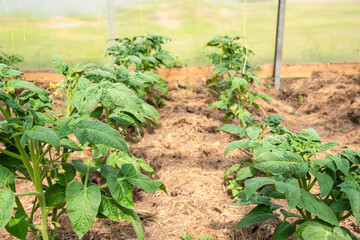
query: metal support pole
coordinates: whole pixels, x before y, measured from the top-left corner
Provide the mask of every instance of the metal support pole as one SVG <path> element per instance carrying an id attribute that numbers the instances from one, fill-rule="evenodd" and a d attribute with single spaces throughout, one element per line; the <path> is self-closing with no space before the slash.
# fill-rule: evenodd
<path id="1" fill-rule="evenodd" d="M 286 1 L 287 0 L 278 0 L 278 12 L 277 21 L 276 42 L 275 50 L 274 65 L 274 70 L 273 75 L 275 82 L 275 90 L 279 90 L 280 88 L 281 67 L 282 61 L 282 55 L 283 41 L 285 17 Z"/>
<path id="2" fill-rule="evenodd" d="M 116 25 L 115 10 L 116 10 L 114 6 L 114 0 L 106 0 L 107 9 L 108 27 L 108 35 L 109 39 L 117 38 L 116 37 Z"/>

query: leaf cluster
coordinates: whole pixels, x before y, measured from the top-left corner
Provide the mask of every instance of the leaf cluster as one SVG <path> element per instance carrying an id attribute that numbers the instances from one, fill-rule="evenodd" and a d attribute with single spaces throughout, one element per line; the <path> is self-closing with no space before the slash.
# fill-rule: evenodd
<path id="1" fill-rule="evenodd" d="M 337 155 L 328 154 L 325 159 L 317 159 L 317 153 L 328 150 L 337 145 L 337 142 L 327 142 L 323 143 L 318 133 L 313 129 L 305 129 L 295 134 L 278 124 L 283 120 L 280 116 L 275 115 L 265 119 L 260 123 L 256 123 L 252 127 L 244 128 L 233 125 L 225 125 L 220 129 L 232 133 L 237 133 L 241 136 L 245 135 L 249 138 L 233 142 L 226 147 L 225 154 L 235 149 L 249 149 L 253 157 L 247 157 L 227 170 L 225 178 L 232 172 L 237 172 L 235 179 L 237 189 L 236 198 L 240 201 L 234 204 L 240 206 L 256 204 L 256 205 L 238 224 L 236 228 L 240 228 L 271 219 L 276 219 L 280 223 L 275 227 L 274 239 L 286 239 L 292 235 L 306 239 L 359 239 L 346 228 L 339 226 L 341 222 L 351 216 L 355 217 L 355 224 L 360 222 L 360 151 L 351 150 L 347 148 Z M 273 203 L 274 199 L 286 199 L 287 206 L 283 206 Z M 319 192 L 313 189 L 317 184 L 320 188 Z M 295 210 L 290 212 L 285 209 Z M 248 163 L 245 167 L 242 163 Z"/>
<path id="2" fill-rule="evenodd" d="M 253 84 L 255 82 L 260 85 L 260 79 L 255 76 L 256 68 L 249 63 L 248 58 L 250 54 L 253 54 L 253 51 L 248 49 L 240 44 L 240 37 L 218 36 L 208 42 L 207 46 L 218 49 L 219 51 L 208 54 L 208 56 L 212 61 L 215 66 L 212 72 L 213 76 L 211 82 L 208 84 L 207 89 L 219 96 L 219 100 L 214 102 L 210 106 L 211 108 L 215 107 L 222 110 L 227 111 L 224 117 L 225 121 L 228 117 L 235 118 L 239 118 L 243 126 L 245 126 L 245 121 L 244 116 L 252 116 L 249 110 L 249 106 L 253 106 L 256 110 L 261 107 L 254 101 L 257 99 L 263 99 L 268 101 L 272 101 L 270 97 L 264 94 L 249 91 L 249 89 Z"/>
<path id="3" fill-rule="evenodd" d="M 107 48 L 105 55 L 115 57 L 115 65 L 127 68 L 135 66 L 135 70 L 131 77 L 142 80 L 136 82 L 135 88 L 139 90 L 139 96 L 142 97 L 148 96 L 154 100 L 156 106 L 160 106 L 164 105 L 164 101 L 159 94 L 160 93 L 167 98 L 167 91 L 165 81 L 156 74 L 149 71 L 154 71 L 158 68 L 163 66 L 167 67 L 174 66 L 181 66 L 180 62 L 172 57 L 169 52 L 162 49 L 162 45 L 171 40 L 169 37 L 155 34 L 150 34 L 146 35 L 139 35 L 132 38 L 128 37 L 111 39 L 117 44 Z"/>
<path id="4" fill-rule="evenodd" d="M 12 78 L 22 73 L 5 65 L 0 65 L 1 86 L 0 91 L 0 110 L 5 120 L 0 122 L 0 141 L 3 145 L 0 149 L 0 228 L 5 227 L 9 233 L 20 239 L 25 239 L 30 230 L 35 239 L 54 239 L 58 218 L 67 211 L 72 227 L 81 240 L 97 218 L 107 218 L 117 222 L 121 219 L 131 222 L 139 240 L 144 238 L 140 220 L 135 210 L 132 197 L 132 185 L 151 193 L 159 189 L 166 192 L 164 185 L 160 182 L 154 181 L 142 173 L 141 168 L 153 175 L 153 169 L 142 159 L 137 159 L 129 153 L 128 145 L 121 135 L 121 129 L 134 125 L 141 128 L 143 123 L 148 121 L 155 125 L 158 114 L 156 110 L 137 96 L 135 92 L 113 76 L 112 72 L 101 69 L 94 64 L 78 65 L 72 68 L 65 63 L 58 57 L 54 57 L 54 67 L 56 72 L 64 75 L 64 80 L 58 84 L 50 84 L 50 88 L 57 90 L 50 92 L 39 88 L 32 83 Z M 66 98 L 67 109 L 64 113 L 58 114 L 54 112 L 53 99 L 58 94 Z M 15 178 L 31 182 L 34 186 L 34 192 L 17 192 Z M 30 216 L 26 213 L 20 200 L 21 196 L 35 196 Z M 70 157 L 74 152 L 81 152 L 86 148 L 91 148 L 91 156 L 84 162 Z M 102 175 L 106 182 L 102 185 L 91 182 L 91 174 L 97 173 Z M 41 225 L 35 225 L 34 214 L 39 211 L 42 216 Z M 74 180 L 77 174 L 82 181 Z"/>

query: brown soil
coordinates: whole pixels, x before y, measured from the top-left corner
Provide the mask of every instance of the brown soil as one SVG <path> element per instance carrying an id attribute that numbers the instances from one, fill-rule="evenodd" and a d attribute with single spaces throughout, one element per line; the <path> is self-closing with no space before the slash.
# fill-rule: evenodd
<path id="1" fill-rule="evenodd" d="M 232 152 L 224 159 L 224 148 L 233 140 L 233 136 L 216 130 L 223 124 L 223 113 L 215 109 L 208 109 L 212 97 L 209 93 L 202 91 L 206 84 L 205 75 L 168 81 L 169 98 L 165 107 L 160 110 L 159 129 L 147 129 L 142 139 L 137 143 L 131 144 L 131 152 L 138 157 L 144 158 L 156 170 L 156 179 L 164 183 L 169 194 L 158 192 L 152 195 L 136 189 L 134 198 L 136 207 L 141 217 L 146 239 L 155 240 L 177 239 L 182 234 L 189 233 L 194 237 L 210 236 L 212 240 L 219 239 L 271 239 L 276 222 L 270 221 L 234 231 L 234 228 L 239 221 L 252 207 L 237 207 L 230 205 L 235 202 L 228 193 L 223 181 L 224 171 L 247 153 L 239 150 Z M 315 72 L 310 78 L 282 81 L 282 91 L 269 90 L 266 83 L 256 89 L 273 97 L 272 103 L 261 103 L 268 114 L 280 114 L 286 119 L 284 123 L 291 131 L 296 132 L 304 128 L 313 128 L 317 130 L 324 141 L 337 141 L 354 149 L 360 149 L 360 112 L 359 108 L 360 90 L 360 74 L 350 75 L 334 72 Z M 97 220 L 84 239 L 137 239 L 130 224 L 126 222 L 117 223 L 106 220 Z M 56 235 L 64 239 L 78 239 L 71 229 L 69 219 L 65 215 L 61 220 Z M 359 235 L 359 228 L 350 221 L 345 224 L 353 232 Z M 0 233 L 0 239 L 11 239 L 3 229 Z M 262 111 L 257 111 L 253 113 L 257 119 L 264 117 Z M 341 151 L 340 146 L 331 152 L 333 153 Z M 32 187 L 20 185 L 21 190 Z M 21 199 L 25 202 L 31 203 L 31 199 Z"/>

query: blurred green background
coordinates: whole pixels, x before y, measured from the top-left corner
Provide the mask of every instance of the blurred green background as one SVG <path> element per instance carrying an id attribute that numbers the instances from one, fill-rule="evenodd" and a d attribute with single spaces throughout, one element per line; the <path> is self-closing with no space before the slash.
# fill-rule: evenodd
<path id="1" fill-rule="evenodd" d="M 2 0 L 0 11 L 0 50 L 22 54 L 26 60 L 18 67 L 27 69 L 52 68 L 51 56 L 59 55 L 70 64 L 93 62 L 97 63 L 111 61 L 103 55 L 107 47 L 108 29 L 105 0 L 80 0 L 75 1 L 65 0 L 59 1 L 25 0 L 25 18 L 23 18 L 23 8 L 22 1 Z M 166 35 L 173 39 L 164 47 L 186 65 L 206 65 L 210 63 L 205 54 L 212 50 L 204 47 L 208 40 L 217 35 L 244 36 L 244 2 L 239 0 L 116 0 L 116 26 L 117 36 L 131 36 L 146 33 L 156 33 Z M 347 62 L 360 61 L 360 0 L 355 0 L 287 0 L 283 57 L 283 63 L 336 62 Z M 256 55 L 251 57 L 251 62 L 259 64 L 272 63 L 274 52 L 277 11 L 277 0 L 260 1 L 246 0 L 246 31 L 249 48 L 254 51 Z"/>

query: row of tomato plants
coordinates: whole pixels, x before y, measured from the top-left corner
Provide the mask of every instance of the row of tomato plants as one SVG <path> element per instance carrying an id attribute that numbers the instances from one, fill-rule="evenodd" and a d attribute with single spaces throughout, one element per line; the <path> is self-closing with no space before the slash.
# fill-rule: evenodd
<path id="1" fill-rule="evenodd" d="M 2 144 L 0 151 L 0 228 L 5 227 L 8 232 L 19 239 L 25 239 L 30 231 L 34 239 L 57 239 L 55 232 L 60 217 L 67 211 L 72 227 L 80 240 L 93 224 L 96 218 L 107 218 L 114 221 L 121 219 L 131 222 L 138 239 L 144 238 L 140 219 L 135 211 L 132 193 L 132 186 L 136 186 L 152 194 L 159 189 L 166 192 L 165 186 L 160 182 L 151 180 L 147 175 L 154 176 L 154 171 L 143 159 L 139 159 L 129 153 L 129 145 L 123 137 L 131 126 L 142 130 L 144 122 L 157 127 L 156 121 L 159 117 L 157 110 L 143 99 L 145 99 L 157 106 L 163 105 L 167 95 L 166 82 L 151 70 L 174 60 L 161 46 L 169 38 L 158 35 L 147 35 L 132 38 L 114 39 L 121 44 L 110 47 L 107 51 L 107 55 L 114 55 L 117 48 L 114 64 L 97 65 L 92 63 L 71 67 L 58 56 L 53 57 L 54 71 L 65 78 L 58 84 L 50 83 L 48 90 L 41 89 L 32 83 L 22 79 L 22 73 L 13 66 L 22 60 L 21 56 L 1 52 L 0 75 L 0 110 L 4 119 L 0 123 L 0 140 Z M 32 192 L 18 192 L 16 179 L 31 182 L 34 187 Z M 21 200 L 22 196 L 33 196 L 34 200 L 30 213 L 26 212 Z M 92 172 L 99 172 L 104 179 L 104 184 L 98 185 L 91 181 Z M 84 162 L 77 159 L 78 153 L 88 149 L 92 153 Z M 66 106 L 54 107 L 54 98 L 64 101 Z M 127 69 L 131 63 L 136 63 L 136 70 L 131 72 Z M 33 216 L 40 211 L 41 223 Z"/>
<path id="2" fill-rule="evenodd" d="M 226 111 L 224 119 L 232 117 L 239 120 L 239 125 L 225 124 L 219 129 L 238 136 L 241 140 L 232 142 L 226 147 L 225 154 L 235 149 L 249 149 L 251 154 L 229 168 L 225 172 L 225 180 L 232 191 L 234 198 L 238 200 L 236 206 L 255 205 L 253 209 L 241 219 L 236 228 L 240 228 L 259 223 L 275 218 L 277 222 L 273 237 L 276 240 L 282 240 L 292 236 L 310 240 L 342 239 L 355 240 L 360 238 L 340 224 L 352 216 L 356 225 L 360 220 L 360 151 L 355 150 L 345 147 L 343 151 L 336 155 L 327 154 L 325 159 L 318 159 L 316 153 L 326 151 L 339 144 L 333 141 L 324 143 L 317 132 L 313 129 L 304 129 L 297 133 L 293 133 L 279 124 L 284 120 L 280 115 L 267 116 L 259 122 L 253 120 L 249 107 L 264 110 L 255 101 L 260 98 L 270 102 L 271 98 L 264 94 L 250 91 L 250 87 L 256 82 L 260 85 L 260 80 L 255 76 L 256 68 L 248 62 L 248 58 L 253 52 L 239 43 L 240 37 L 218 36 L 208 42 L 207 46 L 220 49 L 208 55 L 215 66 L 212 80 L 208 85 L 207 89 L 219 96 L 219 100 L 212 103 L 210 107 L 215 107 Z M 280 205 L 273 202 L 277 199 L 285 199 L 284 204 Z"/>

